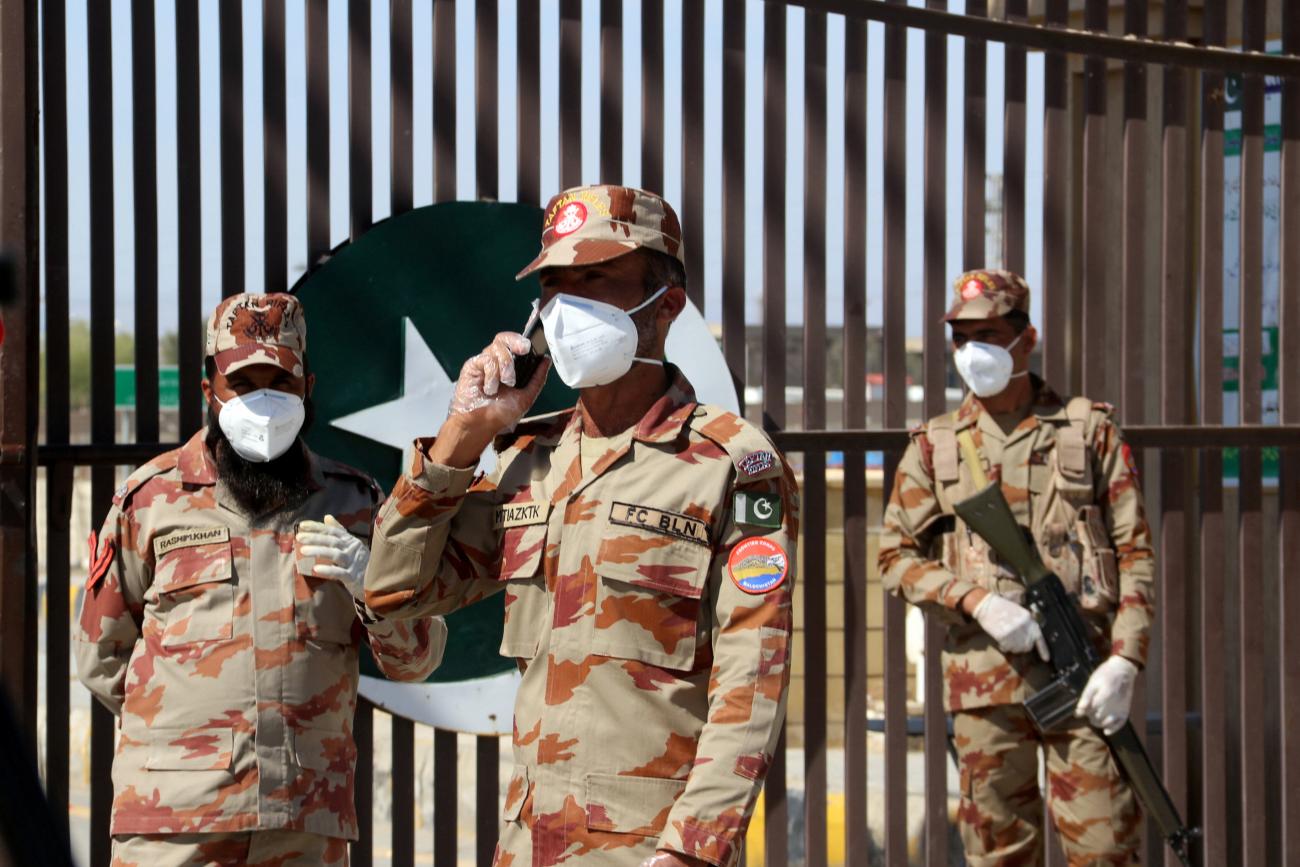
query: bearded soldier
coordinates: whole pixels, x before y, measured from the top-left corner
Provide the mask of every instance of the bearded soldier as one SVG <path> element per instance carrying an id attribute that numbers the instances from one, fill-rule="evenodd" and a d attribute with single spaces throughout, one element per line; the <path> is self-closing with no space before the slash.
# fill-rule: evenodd
<path id="1" fill-rule="evenodd" d="M 951 712 L 961 783 L 960 830 L 970 865 L 1037 864 L 1042 857 L 1038 756 L 1045 753 L 1050 809 L 1071 864 L 1135 864 L 1140 812 L 1100 732 L 1112 734 L 1127 721 L 1137 672 L 1146 661 L 1153 606 L 1151 541 L 1131 451 L 1122 440 L 1110 406 L 1081 397 L 1062 398 L 1027 368 L 1038 335 L 1029 320 L 1029 291 L 1024 279 L 1007 271 L 979 270 L 960 275 L 948 314 L 956 367 L 970 391 L 957 411 L 936 417 L 912 432 L 886 512 L 879 562 L 888 590 L 949 624 L 942 659 L 946 708 Z M 1025 586 L 955 514 L 952 505 L 977 492 L 981 475 L 999 483 L 1018 523 L 1031 535 L 1043 559 L 1075 597 L 1091 637 L 1104 661 L 1093 673 L 1075 709 L 1076 722 L 1062 731 L 1040 733 L 1021 703 L 1050 680 L 1046 645 L 1036 619 L 1022 604 Z"/>
<path id="2" fill-rule="evenodd" d="M 136 471 L 116 493 L 101 532 L 90 539 L 92 562 L 75 643 L 80 679 L 121 722 L 113 771 L 114 865 L 339 865 L 347 863 L 347 841 L 358 836 L 353 789 L 356 752 L 351 729 L 358 683 L 358 649 L 364 639 L 380 669 L 393 680 L 424 680 L 441 660 L 446 632 L 437 617 L 392 621 L 373 617 L 360 602 L 372 523 L 382 493 L 369 475 L 313 453 L 301 439 L 311 422 L 312 375 L 308 372 L 303 308 L 287 293 L 227 297 L 208 321 L 206 351 L 207 425 L 181 448 L 158 456 Z"/>

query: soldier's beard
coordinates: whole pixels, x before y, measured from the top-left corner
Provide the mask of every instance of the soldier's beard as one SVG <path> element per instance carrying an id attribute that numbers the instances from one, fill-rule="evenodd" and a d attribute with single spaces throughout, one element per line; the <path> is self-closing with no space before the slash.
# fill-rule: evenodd
<path id="1" fill-rule="evenodd" d="M 303 441 L 314 419 L 314 409 L 311 397 L 304 399 L 305 419 L 298 438 L 284 454 L 268 462 L 249 461 L 238 454 L 226 438 L 218 422 L 218 416 L 210 402 L 207 407 L 207 427 L 206 444 L 214 458 L 218 475 L 240 507 L 249 515 L 263 515 L 292 509 L 304 502 L 311 492 L 311 469 Z"/>

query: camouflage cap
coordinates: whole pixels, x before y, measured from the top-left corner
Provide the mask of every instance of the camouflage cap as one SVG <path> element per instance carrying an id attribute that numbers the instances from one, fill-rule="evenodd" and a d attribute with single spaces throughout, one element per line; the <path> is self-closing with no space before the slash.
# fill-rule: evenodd
<path id="1" fill-rule="evenodd" d="M 565 190 L 551 199 L 545 210 L 541 253 L 516 276 L 521 279 L 541 268 L 590 265 L 610 260 L 642 247 L 663 252 L 683 262 L 680 223 L 671 206 L 661 196 L 641 190 L 611 185 L 596 185 Z"/>
<path id="2" fill-rule="evenodd" d="M 205 354 L 214 358 L 218 371 L 225 375 L 241 368 L 257 364 L 275 365 L 299 377 L 304 375 L 303 361 L 306 348 L 306 335 L 303 307 L 295 296 L 284 293 L 266 294 L 240 294 L 224 299 L 217 307 L 208 321 Z"/>
<path id="3" fill-rule="evenodd" d="M 1025 280 L 1013 272 L 1002 270 L 978 269 L 962 273 L 954 283 L 954 302 L 944 317 L 944 321 L 989 319 L 1003 316 L 1013 311 L 1020 311 L 1028 315 L 1030 303 L 1029 288 Z"/>

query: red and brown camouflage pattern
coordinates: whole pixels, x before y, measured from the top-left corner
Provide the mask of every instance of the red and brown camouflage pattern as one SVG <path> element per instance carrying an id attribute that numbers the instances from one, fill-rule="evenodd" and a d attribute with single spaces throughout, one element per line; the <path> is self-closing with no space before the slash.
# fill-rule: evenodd
<path id="1" fill-rule="evenodd" d="M 541 253 L 516 276 L 521 279 L 540 269 L 550 267 L 591 265 L 610 260 L 642 247 L 666 253 L 684 263 L 680 223 L 672 207 L 659 195 L 642 190 L 612 185 L 596 185 L 565 190 L 552 198 L 545 209 Z"/>
<path id="2" fill-rule="evenodd" d="M 944 321 L 993 319 L 1017 310 L 1029 315 L 1030 301 L 1029 286 L 1021 276 L 1010 271 L 991 269 L 977 269 L 961 274 L 954 283 L 954 301 L 944 317 Z"/>
<path id="3" fill-rule="evenodd" d="M 1087 444 L 1084 476 L 1069 479 L 1062 471 L 1060 443 L 1071 423 L 1067 402 L 1034 376 L 1035 399 L 1030 413 L 1008 436 L 972 395 L 955 412 L 954 431 L 969 429 L 985 463 L 988 479 L 997 480 L 1018 522 L 1032 532 L 1044 561 L 1081 600 L 1081 612 L 1103 656 L 1117 652 L 1140 666 L 1145 664 L 1154 612 L 1154 562 L 1149 528 L 1131 454 L 1111 416 L 1110 405 L 1083 401 L 1085 422 L 1080 437 Z M 1018 601 L 1024 596 L 1021 581 L 952 511 L 952 503 L 977 492 L 964 461 L 959 463 L 959 479 L 946 485 L 936 479 L 936 424 L 942 417 L 916 429 L 899 465 L 884 521 L 878 565 L 889 591 L 949 623 L 943 655 L 946 707 L 954 711 L 1021 702 L 1050 679 L 1049 667 L 1033 653 L 1006 655 L 973 620 L 959 611 L 962 597 L 978 587 Z"/>
<path id="4" fill-rule="evenodd" d="M 505 592 L 505 627 L 500 652 L 517 660 L 524 673 L 514 717 L 514 770 L 508 786 L 497 863 L 501 865 L 636 864 L 660 847 L 722 865 L 734 863 L 780 732 L 790 671 L 792 574 L 764 595 L 749 595 L 734 583 L 727 570 L 729 552 L 744 539 L 765 538 L 784 548 L 793 572 L 798 510 L 795 478 L 768 439 L 747 421 L 716 407 L 697 404 L 689 383 L 671 365 L 672 387 L 633 428 L 606 440 L 583 439 L 580 415 L 572 410 L 522 423 L 497 443 L 499 464 L 487 478 L 428 462 L 429 441 L 418 441 L 413 463 L 381 511 L 366 581 L 368 606 L 391 618 L 449 612 L 499 592 Z M 773 529 L 736 524 L 734 506 L 737 492 L 779 498 L 783 522 Z M 749 475 L 737 470 L 746 457 L 761 451 L 775 456 L 770 465 Z"/>
<path id="5" fill-rule="evenodd" d="M 294 549 L 297 523 L 333 514 L 351 532 L 367 540 L 382 492 L 368 475 L 309 452 L 312 493 L 296 511 L 261 517 L 246 516 L 221 483 L 202 431 L 181 448 L 161 455 L 137 470 L 117 492 L 99 537 L 99 548 L 116 552 L 102 580 L 84 593 L 74 648 L 81 680 L 121 720 L 114 770 L 113 835 L 206 833 L 285 829 L 350 839 L 357 835 L 352 784 L 356 752 L 351 729 L 358 682 L 358 649 L 364 639 L 383 673 L 396 680 L 422 681 L 441 661 L 446 628 L 435 619 L 391 621 L 359 616 L 358 607 L 342 583 L 314 577 Z"/>
<path id="6" fill-rule="evenodd" d="M 272 830 L 255 832 L 187 834 L 143 835 L 119 837 L 114 840 L 112 867 L 345 867 L 348 863 L 348 848 L 346 839 L 296 831 Z"/>
<path id="7" fill-rule="evenodd" d="M 206 336 L 205 355 L 213 357 L 219 372 L 225 376 L 241 368 L 257 364 L 270 364 L 282 368 L 297 377 L 303 376 L 306 347 L 306 333 L 303 307 L 296 297 L 286 293 L 252 294 L 244 293 L 225 298 L 216 308 L 208 321 Z"/>
<path id="8" fill-rule="evenodd" d="M 959 830 L 970 867 L 1035 867 L 1044 863 L 1043 828 L 1043 799 L 1040 792 L 1039 753 L 1045 753 L 1047 803 L 1070 867 L 1126 866 L 1138 863 L 1141 815 L 1135 797 L 1121 775 L 1103 738 L 1082 720 L 1059 732 L 1041 734 L 1021 705 L 1001 705 L 953 714 L 953 727 L 960 777 Z"/>

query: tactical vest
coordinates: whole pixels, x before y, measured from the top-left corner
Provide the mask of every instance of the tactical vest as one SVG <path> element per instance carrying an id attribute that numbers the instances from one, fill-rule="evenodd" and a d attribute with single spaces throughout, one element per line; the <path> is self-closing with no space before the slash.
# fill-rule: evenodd
<path id="1" fill-rule="evenodd" d="M 1065 423 L 1040 418 L 1035 452 L 1048 454 L 1044 464 L 1029 467 L 1029 529 L 1045 564 L 1058 575 L 1084 611 L 1102 616 L 1112 613 L 1117 605 L 1118 585 L 1116 556 L 1094 488 L 1093 456 L 1089 444 L 1095 431 L 1092 402 L 1084 397 L 1074 397 L 1066 404 Z M 952 504 L 976 493 L 979 486 L 962 456 L 959 438 L 970 433 L 956 430 L 956 412 L 931 419 L 927 427 L 932 453 L 936 495 L 943 513 L 953 517 L 954 531 L 942 534 L 942 551 L 935 554 L 954 574 L 988 590 L 1018 602 L 1023 599 L 1024 585 L 977 534 L 956 516 Z M 968 448 L 975 454 L 973 439 Z"/>

